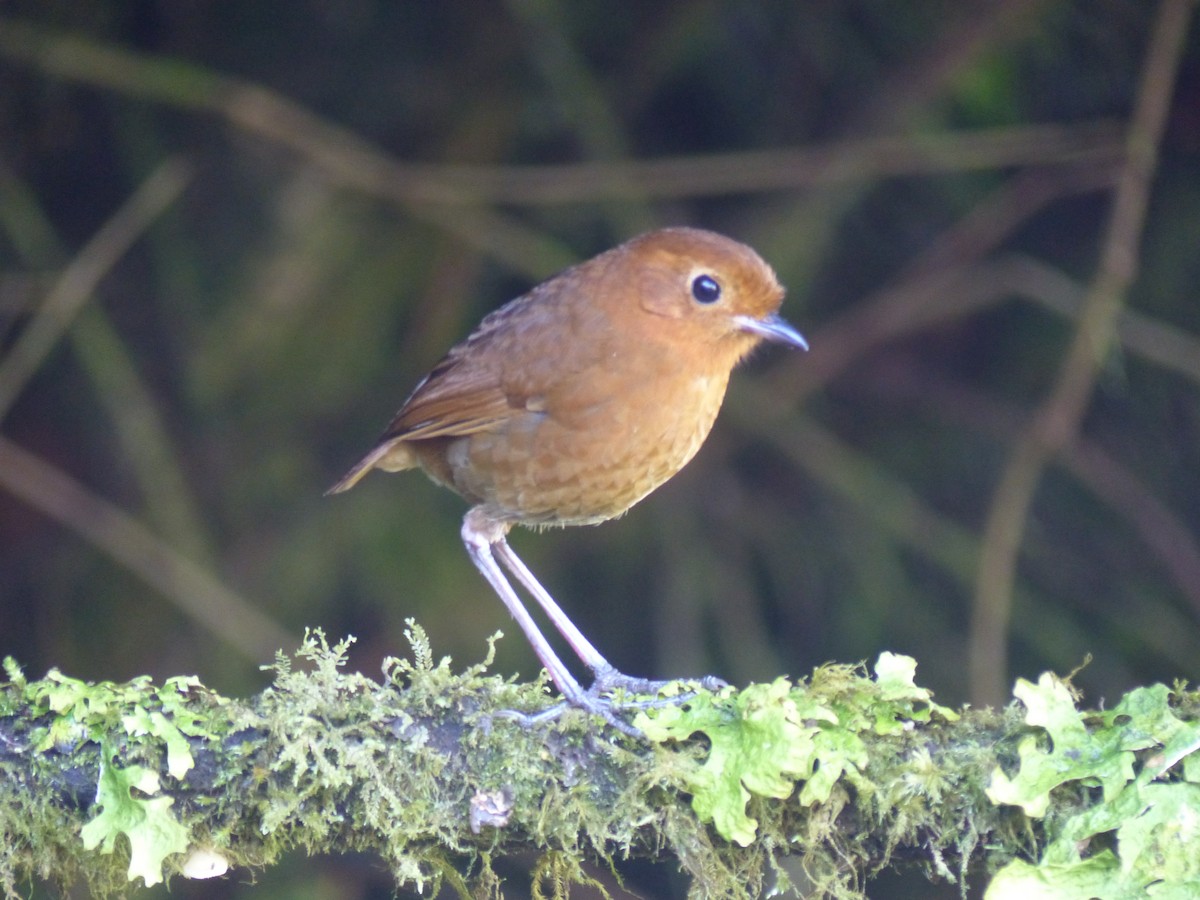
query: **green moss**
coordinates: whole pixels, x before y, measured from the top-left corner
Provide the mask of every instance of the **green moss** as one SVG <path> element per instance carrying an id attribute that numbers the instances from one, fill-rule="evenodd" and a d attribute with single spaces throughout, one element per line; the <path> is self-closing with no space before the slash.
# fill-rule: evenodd
<path id="1" fill-rule="evenodd" d="M 314 631 L 296 655 L 275 660 L 270 687 L 246 702 L 218 697 L 193 678 L 89 684 L 53 672 L 31 683 L 10 660 L 0 690 L 0 888 L 15 898 L 24 878 L 85 883 L 94 896 L 122 895 L 129 885 L 178 876 L 198 849 L 242 869 L 268 866 L 296 847 L 312 853 L 377 852 L 400 882 L 432 894 L 444 887 L 464 898 L 503 896 L 492 861 L 507 852 L 535 850 L 534 896 L 566 897 L 572 884 L 591 884 L 582 865 L 590 859 L 613 868 L 625 856 L 672 858 L 690 875 L 696 898 L 748 898 L 794 886 L 806 895 L 858 899 L 869 876 L 886 865 L 915 862 L 935 877 L 961 881 L 974 858 L 1001 870 L 993 890 L 1086 888 L 1102 898 L 1157 881 L 1194 887 L 1200 837 L 1180 824 L 1200 819 L 1200 727 L 1191 720 L 1196 698 L 1158 686 L 1131 692 L 1112 712 L 1083 712 L 1063 683 L 1052 678 L 1017 686 L 1021 702 L 1002 712 L 945 710 L 915 683 L 913 660 L 885 653 L 870 673 L 855 667 L 826 665 L 798 684 L 785 679 L 737 690 L 679 692 L 677 700 L 643 710 L 635 719 L 650 741 L 629 739 L 574 709 L 530 726 L 512 713 L 544 709 L 551 700 L 546 683 L 518 684 L 488 673 L 491 657 L 461 673 L 433 655 L 423 632 L 410 622 L 411 660 L 388 660 L 382 681 L 343 671 L 349 640 L 332 645 Z"/>

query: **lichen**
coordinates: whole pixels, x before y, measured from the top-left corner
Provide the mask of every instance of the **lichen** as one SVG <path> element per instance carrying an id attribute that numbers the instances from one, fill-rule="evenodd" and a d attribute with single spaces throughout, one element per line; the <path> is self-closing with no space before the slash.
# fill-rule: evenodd
<path id="1" fill-rule="evenodd" d="M 750 851 L 753 871 L 737 873 L 747 886 L 730 888 L 730 865 L 694 851 L 682 855 L 708 895 L 756 896 L 766 875 L 773 874 L 777 891 L 787 887 L 789 876 L 781 858 L 795 856 L 810 891 L 846 898 L 861 896 L 862 875 L 887 862 L 893 848 L 910 835 L 914 804 L 922 804 L 921 823 L 930 821 L 925 783 L 919 775 L 899 780 L 903 791 L 892 789 L 897 757 L 872 759 L 867 751 L 867 736 L 895 737 L 889 753 L 910 753 L 902 738 L 921 724 L 956 722 L 960 715 L 933 702 L 930 692 L 915 685 L 915 661 L 885 652 L 876 664 L 874 679 L 853 667 L 827 666 L 817 670 L 809 682 L 796 684 L 784 678 L 736 691 L 729 687 L 717 693 L 700 693 L 676 705 L 650 709 L 636 720 L 651 741 L 672 745 L 667 758 L 701 822 L 710 822 L 720 837 Z M 882 847 L 879 831 L 840 830 L 837 820 L 853 800 L 883 828 Z M 709 749 L 700 759 L 677 755 L 673 745 L 702 733 Z M 929 750 L 912 751 L 916 765 L 930 778 Z M 887 772 L 889 779 L 875 780 L 875 771 Z M 790 798 L 796 802 L 787 805 L 768 802 Z"/>
<path id="2" fill-rule="evenodd" d="M 1157 686 L 1132 692 L 1111 712 L 1086 712 L 1053 678 L 1018 687 L 1020 702 L 1003 711 L 948 711 L 915 683 L 913 661 L 886 653 L 869 673 L 861 667 L 823 666 L 807 678 L 712 692 L 682 686 L 636 717 L 649 740 L 630 739 L 575 709 L 530 721 L 520 714 L 546 709 L 551 700 L 547 683 L 519 684 L 489 672 L 492 656 L 460 673 L 434 655 L 422 630 L 410 623 L 411 658 L 387 662 L 382 680 L 343 671 L 349 639 L 332 645 L 315 630 L 295 656 L 276 658 L 267 690 L 245 702 L 218 697 L 193 678 L 89 684 L 53 672 L 31 683 L 10 660 L 0 690 L 0 890 L 14 898 L 29 880 L 84 884 L 94 897 L 119 895 L 132 883 L 269 866 L 297 847 L 311 853 L 376 852 L 398 881 L 433 895 L 443 887 L 462 898 L 501 898 L 504 885 L 492 861 L 513 851 L 534 852 L 534 896 L 566 897 L 572 884 L 592 884 L 587 862 L 617 871 L 624 857 L 674 859 L 691 878 L 693 898 L 749 899 L 769 890 L 858 900 L 872 874 L 887 865 L 916 863 L 935 878 L 964 881 L 973 859 L 1000 870 L 996 897 L 1014 896 L 1032 883 L 1075 886 L 1148 884 L 1147 878 L 1194 887 L 1195 867 L 1171 848 L 1200 846 L 1200 790 L 1195 694 Z"/>

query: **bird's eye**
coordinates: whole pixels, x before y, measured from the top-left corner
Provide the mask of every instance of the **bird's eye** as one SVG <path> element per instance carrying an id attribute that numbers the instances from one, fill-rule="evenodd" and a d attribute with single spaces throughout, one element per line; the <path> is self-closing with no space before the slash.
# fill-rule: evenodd
<path id="1" fill-rule="evenodd" d="M 705 304 L 710 304 L 720 299 L 721 293 L 721 286 L 711 275 L 701 274 L 694 278 L 691 285 L 692 296 L 699 302 Z"/>

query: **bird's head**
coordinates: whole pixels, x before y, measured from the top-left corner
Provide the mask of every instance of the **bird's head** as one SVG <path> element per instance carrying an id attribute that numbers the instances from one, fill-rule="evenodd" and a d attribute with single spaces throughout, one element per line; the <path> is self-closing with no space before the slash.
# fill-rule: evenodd
<path id="1" fill-rule="evenodd" d="M 750 247 L 711 231 L 679 227 L 650 232 L 634 238 L 614 251 L 605 280 L 610 290 L 623 280 L 625 289 L 615 292 L 625 296 L 626 315 L 642 323 L 640 327 L 652 329 L 659 337 L 689 343 L 699 352 L 712 353 L 731 366 L 762 340 L 808 349 L 804 337 L 777 314 L 785 293 L 770 266 Z"/>

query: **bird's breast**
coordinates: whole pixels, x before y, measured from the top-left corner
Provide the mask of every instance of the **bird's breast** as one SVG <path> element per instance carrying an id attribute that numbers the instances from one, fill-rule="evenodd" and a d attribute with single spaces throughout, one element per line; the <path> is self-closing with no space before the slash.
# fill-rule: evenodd
<path id="1" fill-rule="evenodd" d="M 486 506 L 490 515 L 529 525 L 593 524 L 618 516 L 678 472 L 697 452 L 710 431 L 725 393 L 728 375 L 675 373 L 634 385 L 603 384 L 603 375 L 577 390 L 562 389 L 530 397 L 498 428 L 450 441 L 444 457 L 451 485 L 469 500 Z"/>

